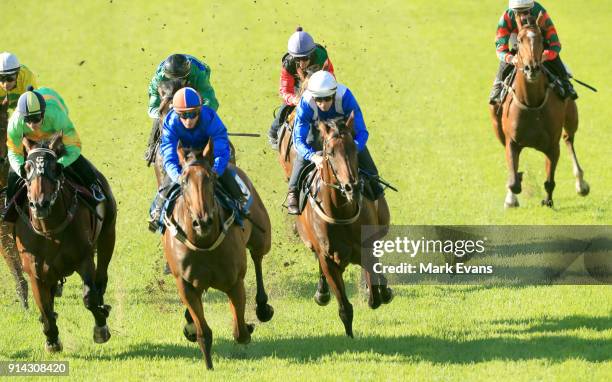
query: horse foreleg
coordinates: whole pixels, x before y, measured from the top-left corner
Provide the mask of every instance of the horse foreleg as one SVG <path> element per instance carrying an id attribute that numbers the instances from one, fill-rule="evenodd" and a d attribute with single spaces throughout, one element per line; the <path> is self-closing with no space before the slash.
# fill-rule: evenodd
<path id="1" fill-rule="evenodd" d="M 590 191 L 589 184 L 584 179 L 584 173 L 578 161 L 575 150 L 574 143 L 575 134 L 578 128 L 578 114 L 576 105 L 574 101 L 568 103 L 568 107 L 566 111 L 566 118 L 564 126 L 564 132 L 563 137 L 571 157 L 573 166 L 573 174 L 576 179 L 576 191 L 579 195 L 584 196 L 588 195 Z"/>
<path id="2" fill-rule="evenodd" d="M 258 318 L 261 322 L 267 322 L 272 318 L 274 314 L 274 310 L 271 305 L 268 304 L 268 296 L 265 289 L 263 278 L 262 265 L 262 261 L 263 255 L 258 254 L 253 249 L 250 252 L 252 260 L 254 264 L 256 280 L 257 289 L 256 298 L 256 314 Z"/>
<path id="3" fill-rule="evenodd" d="M 251 324 L 247 325 L 244 317 L 245 311 L 246 295 L 244 285 L 244 280 L 239 279 L 236 283 L 227 293 L 233 318 L 233 335 L 236 342 L 240 344 L 248 344 L 251 340 L 251 334 L 254 329 L 254 325 Z"/>
<path id="4" fill-rule="evenodd" d="M 201 298 L 202 291 L 199 291 L 181 277 L 175 278 L 180 298 L 186 306 L 190 315 L 192 324 L 190 324 L 188 318 L 188 323 L 185 327 L 184 332 L 187 338 L 190 339 L 187 335 L 190 325 L 195 325 L 196 339 L 205 359 L 207 369 L 213 369 L 212 359 L 211 355 L 213 334 L 204 317 L 203 306 Z"/>
<path id="5" fill-rule="evenodd" d="M 555 179 L 554 181 L 555 172 L 559 157 L 559 144 L 557 143 L 552 147 L 550 152 L 546 154 L 546 170 L 547 178 L 544 184 L 545 189 L 547 194 L 545 199 L 541 201 L 543 206 L 553 207 L 553 200 L 552 196 L 555 186 Z"/>
<path id="6" fill-rule="evenodd" d="M 518 172 L 520 148 L 515 142 L 508 140 L 506 143 L 506 158 L 509 174 L 507 186 L 508 192 L 505 201 L 505 207 L 508 208 L 518 207 L 519 205 L 516 195 L 522 191 L 521 181 L 522 183 L 522 174 Z"/>
<path id="7" fill-rule="evenodd" d="M 353 338 L 352 322 L 353 320 L 353 308 L 347 297 L 345 286 L 342 276 L 342 269 L 335 263 L 324 255 L 319 254 L 319 260 L 321 268 L 327 279 L 328 283 L 335 295 L 339 305 L 339 315 L 344 325 L 346 335 Z"/>
<path id="8" fill-rule="evenodd" d="M 314 298 L 315 302 L 320 306 L 325 306 L 329 304 L 330 300 L 330 295 L 329 288 L 327 283 L 326 278 L 322 270 L 319 262 L 319 279 L 317 285 L 317 289 L 315 293 Z"/>
<path id="9" fill-rule="evenodd" d="M 2 256 L 4 257 L 9 269 L 15 280 L 16 289 L 17 295 L 21 304 L 24 309 L 28 309 L 28 286 L 23 274 L 23 270 L 21 264 L 21 260 L 10 233 L 12 231 L 12 227 L 5 223 L 1 223 L 0 235 Z"/>
<path id="10" fill-rule="evenodd" d="M 111 335 L 106 320 L 107 312 L 102 308 L 95 282 L 95 267 L 93 259 L 93 256 L 89 257 L 81 265 L 77 271 L 81 277 L 83 284 L 83 302 L 85 306 L 93 315 L 95 322 L 93 330 L 93 338 L 95 343 L 105 343 L 110 339 Z"/>
<path id="11" fill-rule="evenodd" d="M 52 301 L 53 297 L 50 286 L 30 274 L 31 285 L 33 296 L 41 314 L 40 318 L 43 325 L 43 332 L 46 337 L 45 350 L 49 352 L 58 352 L 62 351 L 62 345 L 59 339 L 59 331 L 56 322 L 56 315 L 53 309 L 53 305 Z M 52 285 L 56 285 L 55 281 Z"/>

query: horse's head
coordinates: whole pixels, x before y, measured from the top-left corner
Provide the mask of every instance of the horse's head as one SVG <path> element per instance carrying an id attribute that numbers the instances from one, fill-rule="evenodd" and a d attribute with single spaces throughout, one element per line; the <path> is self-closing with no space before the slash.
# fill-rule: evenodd
<path id="1" fill-rule="evenodd" d="M 319 128 L 323 144 L 323 150 L 324 164 L 331 173 L 331 179 L 348 201 L 352 201 L 354 194 L 359 192 L 359 183 L 358 168 L 357 149 L 354 139 L 354 131 L 353 127 L 354 115 L 352 112 L 348 119 L 340 118 L 319 122 Z"/>
<path id="2" fill-rule="evenodd" d="M 64 147 L 62 140 L 63 134 L 60 133 L 52 137 L 51 140 L 37 143 L 24 138 L 23 142 L 26 152 L 26 158 L 24 166 L 25 172 L 29 207 L 34 217 L 41 219 L 47 218 L 51 210 L 56 201 L 60 191 L 63 179 L 62 168 L 56 161 L 63 155 Z"/>
<path id="3" fill-rule="evenodd" d="M 184 148 L 179 145 L 178 151 L 182 169 L 180 180 L 180 184 L 184 202 L 188 213 L 188 221 L 190 221 L 193 228 L 199 236 L 205 236 L 210 232 L 214 219 L 217 213 L 217 206 L 214 202 L 214 187 L 216 174 L 211 170 L 210 158 L 203 154 L 203 149 L 198 149 Z"/>
<path id="4" fill-rule="evenodd" d="M 161 81 L 158 86 L 158 92 L 160 96 L 161 100 L 159 110 L 160 119 L 161 119 L 163 123 L 163 119 L 169 111 L 172 104 L 172 100 L 175 93 L 181 88 L 187 86 L 186 79 L 182 78 L 176 79 L 165 79 Z"/>
<path id="5" fill-rule="evenodd" d="M 528 81 L 535 81 L 542 70 L 543 53 L 544 49 L 542 32 L 540 27 L 543 21 L 542 13 L 540 13 L 535 21 L 532 16 L 527 16 L 527 23 L 524 24 L 520 15 L 516 14 L 516 20 L 518 27 L 518 33 L 517 37 L 518 43 L 518 52 L 517 57 L 518 61 L 517 68 L 523 71 Z"/>

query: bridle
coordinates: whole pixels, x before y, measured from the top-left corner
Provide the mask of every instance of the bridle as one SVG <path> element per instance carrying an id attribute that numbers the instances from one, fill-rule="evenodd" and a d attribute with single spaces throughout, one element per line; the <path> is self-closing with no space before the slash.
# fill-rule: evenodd
<path id="1" fill-rule="evenodd" d="M 334 154 L 328 151 L 327 148 L 328 145 L 331 140 L 341 138 L 346 133 L 335 133 L 323 141 L 323 157 L 329 166 L 336 182 L 330 183 L 322 179 L 322 184 L 328 187 L 336 189 L 346 198 L 349 193 L 355 192 L 359 192 L 361 189 L 362 182 L 357 174 L 355 182 L 352 183 L 342 184 L 339 179 L 337 170 L 334 166 L 334 162 L 333 160 Z M 350 167 L 348 171 L 353 171 Z M 351 186 L 348 190 L 346 186 Z"/>

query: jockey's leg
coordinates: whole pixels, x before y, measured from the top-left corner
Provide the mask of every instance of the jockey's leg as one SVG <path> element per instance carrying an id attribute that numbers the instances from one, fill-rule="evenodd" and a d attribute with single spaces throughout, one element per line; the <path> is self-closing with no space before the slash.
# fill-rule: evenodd
<path id="1" fill-rule="evenodd" d="M 289 181 L 288 188 L 287 203 L 288 213 L 295 215 L 299 214 L 298 195 L 299 193 L 297 188 L 298 184 L 299 176 L 303 169 L 308 165 L 309 161 L 305 160 L 302 156 L 298 154 L 293 165 L 292 172 Z"/>
<path id="2" fill-rule="evenodd" d="M 578 96 L 570 80 L 569 75 L 559 55 L 555 59 L 550 61 L 546 61 L 543 63 L 546 68 L 559 78 L 567 95 L 568 95 L 574 100 L 578 98 Z"/>
<path id="3" fill-rule="evenodd" d="M 278 149 L 278 131 L 280 128 L 289 111 L 286 109 L 291 108 L 291 110 L 294 106 L 283 103 L 278 110 L 274 120 L 269 130 L 268 135 L 269 143 L 274 149 Z"/>
<path id="4" fill-rule="evenodd" d="M 94 198 L 97 202 L 101 202 L 106 199 L 104 193 L 99 185 L 97 180 L 97 176 L 95 170 L 89 161 L 88 161 L 81 155 L 68 167 L 75 172 L 82 181 L 84 186 L 88 187 L 91 191 Z"/>
<path id="5" fill-rule="evenodd" d="M 494 105 L 501 102 L 500 96 L 503 88 L 503 83 L 505 79 L 510 73 L 514 65 L 501 61 L 499 65 L 497 74 L 494 81 L 492 90 L 490 94 L 489 101 L 490 104 Z"/>
<path id="6" fill-rule="evenodd" d="M 155 152 L 155 145 L 158 138 L 161 132 L 161 126 L 159 118 L 153 119 L 152 128 L 149 137 L 146 150 L 145 149 L 144 159 L 149 163 L 153 161 Z"/>
<path id="7" fill-rule="evenodd" d="M 236 173 L 229 168 L 226 168 L 222 175 L 218 177 L 218 181 L 222 186 L 238 204 L 242 213 L 247 213 L 243 209 L 246 202 L 245 196 L 240 187 L 235 177 Z"/>
<path id="8" fill-rule="evenodd" d="M 159 222 L 162 211 L 163 206 L 168 197 L 170 191 L 174 188 L 174 184 L 169 176 L 166 175 L 161 185 L 158 190 L 150 209 L 150 216 L 148 221 L 149 225 L 149 231 L 156 232 L 159 228 Z"/>
<path id="9" fill-rule="evenodd" d="M 373 192 L 373 199 L 376 200 L 384 195 L 384 189 L 377 180 L 379 176 L 378 170 L 366 146 L 358 155 L 358 165 L 360 169 L 364 172 L 368 174 L 369 178 L 369 182 Z"/>
<path id="10" fill-rule="evenodd" d="M 9 167 L 7 178 L 7 187 L 6 192 L 5 207 L 7 207 L 11 201 L 15 196 L 17 192 L 23 185 L 23 179 Z M 15 223 L 16 214 L 11 214 L 12 216 L 5 215 L 3 218 L 6 223 Z"/>

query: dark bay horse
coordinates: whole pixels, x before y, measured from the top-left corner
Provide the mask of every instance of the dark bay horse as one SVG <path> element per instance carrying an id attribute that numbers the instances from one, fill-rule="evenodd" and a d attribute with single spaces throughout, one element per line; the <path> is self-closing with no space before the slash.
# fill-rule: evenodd
<path id="1" fill-rule="evenodd" d="M 197 342 L 204 356 L 207 368 L 212 370 L 212 331 L 205 320 L 201 295 L 211 287 L 223 291 L 228 296 L 233 317 L 233 336 L 238 343 L 249 343 L 254 326 L 246 323 L 244 316 L 246 299 L 244 281 L 247 268 L 246 251 L 248 247 L 254 265 L 257 285 L 256 314 L 261 322 L 270 321 L 274 312 L 271 306 L 267 304 L 268 298 L 264 286 L 262 268 L 262 257 L 271 250 L 271 223 L 266 209 L 254 186 L 243 171 L 236 167 L 236 171 L 244 181 L 253 198 L 249 217 L 243 221 L 243 228 L 234 223 L 234 214 L 221 206 L 214 193 L 216 175 L 211 170 L 212 155 L 204 156 L 202 150 L 184 149 L 179 146 L 179 156 L 183 170 L 181 176 L 181 194 L 176 201 L 172 214 L 165 217 L 166 230 L 163 237 L 165 256 L 176 282 L 181 299 L 186 306 L 185 317 L 187 321 L 183 331 L 188 341 Z"/>
<path id="2" fill-rule="evenodd" d="M 17 296 L 23 308 L 28 309 L 28 286 L 23 274 L 22 266 L 12 233 L 13 233 L 13 226 L 3 221 L 0 224 L 0 251 L 8 266 L 10 272 L 13 276 L 15 280 Z M 7 144 L 8 106 L 8 96 L 0 103 L 0 188 L 5 188 L 7 185 L 7 178 L 9 167 Z M 6 204 L 6 191 L 0 195 L 0 208 L 4 208 Z"/>
<path id="3" fill-rule="evenodd" d="M 508 95 L 502 105 L 491 106 L 490 111 L 495 134 L 505 147 L 509 176 L 507 185 L 508 190 L 504 205 L 508 208 L 519 206 L 516 195 L 521 192 L 522 173 L 518 172 L 520 152 L 523 148 L 532 147 L 546 155 L 546 171 L 547 177 L 544 185 L 546 196 L 541 205 L 553 207 L 552 193 L 555 187 L 555 172 L 560 152 L 559 142 L 562 135 L 570 153 L 573 165 L 573 173 L 576 179 L 576 190 L 579 195 L 586 196 L 590 189 L 583 177 L 583 171 L 579 164 L 574 147 L 574 139 L 578 126 L 578 113 L 575 101 L 569 98 L 564 100 L 552 90 L 542 62 L 542 55 L 544 48 L 541 26 L 542 16 L 541 13 L 536 21 L 529 17 L 527 24 L 523 24 L 520 17 L 516 18 L 518 26 L 518 37 L 517 72 Z"/>
<path id="4" fill-rule="evenodd" d="M 180 89 L 186 86 L 184 80 L 180 79 L 168 79 L 161 81 L 158 87 L 158 92 L 162 100 L 161 99 L 159 110 L 159 119 L 160 129 L 159 136 L 155 145 L 155 151 L 154 168 L 157 180 L 158 188 L 162 183 L 165 176 L 165 171 L 163 167 L 163 158 L 161 154 L 161 150 L 159 148 L 161 141 L 161 134 L 163 127 L 163 123 L 165 118 L 172 106 L 173 95 Z M 235 149 L 230 140 L 230 162 L 235 165 L 236 161 Z"/>
<path id="5" fill-rule="evenodd" d="M 342 274 L 350 262 L 364 267 L 369 294 L 368 305 L 375 310 L 383 303 L 389 303 L 393 297 L 391 289 L 386 286 L 386 280 L 367 271 L 367 264 L 362 264 L 361 239 L 361 229 L 363 225 L 381 226 L 383 235 L 387 232 L 389 221 L 380 221 L 377 203 L 361 196 L 361 183 L 358 170 L 357 148 L 354 142 L 353 115 L 345 122 L 343 118 L 320 122 L 318 126 L 323 144 L 323 163 L 316 175 L 320 181 L 314 180 L 312 188 L 320 187 L 316 199 L 311 195 L 302 214 L 297 217 L 297 228 L 302 241 L 316 254 L 320 267 L 339 304 L 339 315 L 344 325 L 347 336 L 353 337 L 352 325 L 353 315 L 353 308 L 347 296 Z"/>
<path id="6" fill-rule="evenodd" d="M 62 351 L 62 346 L 56 321 L 57 315 L 54 310 L 54 294 L 58 281 L 76 271 L 83 280 L 83 301 L 86 308 L 93 314 L 95 321 L 93 338 L 96 343 L 103 343 L 109 340 L 110 332 L 106 322 L 111 306 L 103 304 L 108 278 L 107 270 L 114 250 L 115 238 L 116 204 L 109 185 L 103 175 L 98 172 L 98 178 L 107 199 L 94 209 L 83 200 L 81 189 L 65 177 L 57 161 L 63 152 L 62 135 L 58 134 L 47 142 L 34 143 L 24 139 L 26 154 L 25 163 L 28 205 L 25 211 L 18 207 L 20 217 L 15 224 L 16 243 L 26 272 L 29 276 L 34 298 L 41 313 L 41 319 L 46 340 L 45 349 L 50 352 Z M 93 261 L 96 252 L 97 262 Z"/>

